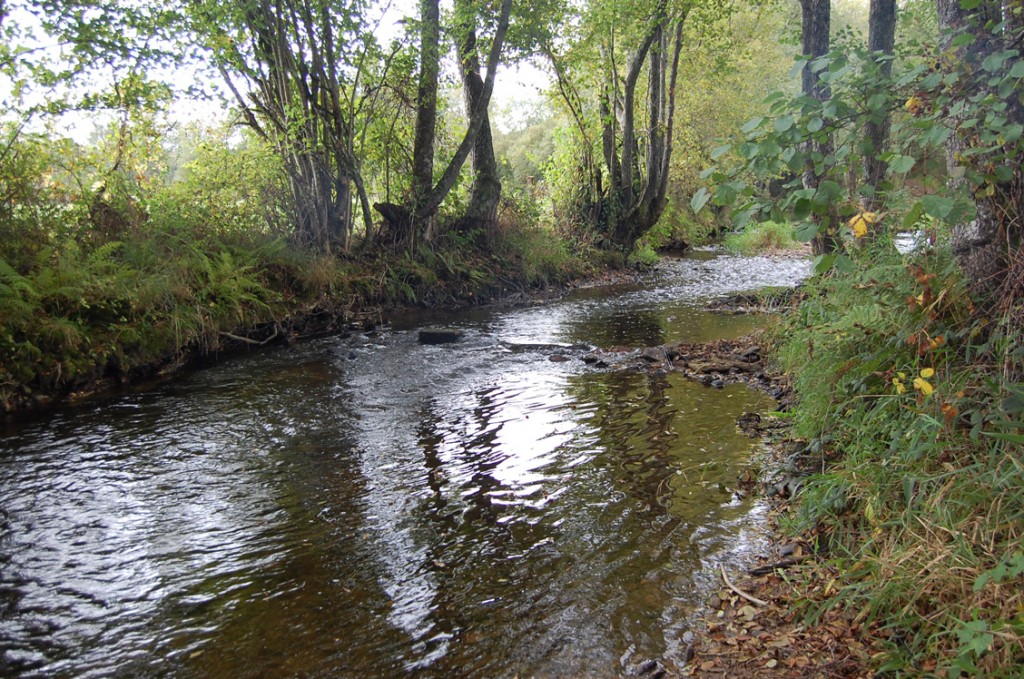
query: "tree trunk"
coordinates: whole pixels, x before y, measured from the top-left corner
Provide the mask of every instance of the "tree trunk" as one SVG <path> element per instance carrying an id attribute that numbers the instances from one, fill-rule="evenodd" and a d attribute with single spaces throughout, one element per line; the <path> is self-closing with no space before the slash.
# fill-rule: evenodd
<path id="1" fill-rule="evenodd" d="M 469 203 L 465 214 L 456 227 L 463 232 L 478 230 L 488 233 L 494 230 L 502 190 L 493 145 L 492 133 L 486 106 L 485 105 L 480 130 L 475 141 L 471 155 L 473 178 Z M 467 118 L 471 118 L 475 109 L 479 106 L 483 95 L 484 82 L 481 76 L 475 25 L 476 17 L 468 0 L 456 0 L 456 13 L 462 16 L 464 23 L 456 40 L 459 59 L 459 66 L 464 92 L 464 100 Z"/>
<path id="2" fill-rule="evenodd" d="M 822 102 L 827 101 L 831 95 L 830 86 L 820 78 L 820 70 L 813 68 L 813 61 L 829 53 L 831 18 L 830 0 L 801 0 L 802 18 L 802 40 L 803 54 L 810 59 L 802 72 L 802 94 Z M 819 223 L 819 231 L 813 242 L 813 249 L 816 254 L 825 254 L 837 250 L 836 224 L 838 217 L 835 210 L 830 207 L 826 215 L 813 217 Z M 810 189 L 817 189 L 821 180 L 814 167 L 810 159 L 803 170 L 803 187 Z M 809 142 L 812 151 L 827 157 L 833 153 L 833 140 L 829 136 L 820 141 Z"/>
<path id="3" fill-rule="evenodd" d="M 437 210 L 452 189 L 483 127 L 493 89 L 495 75 L 508 28 L 512 0 L 502 0 L 497 24 L 486 66 L 487 74 L 469 121 L 467 130 L 453 156 L 438 181 L 430 188 L 434 151 L 433 145 L 437 103 L 436 93 L 439 68 L 439 23 L 438 0 L 421 0 L 423 23 L 422 31 L 420 89 L 417 102 L 416 134 L 414 152 L 413 208 L 401 210 L 388 209 L 386 213 L 378 209 L 388 222 L 388 230 L 395 233 L 412 228 L 402 240 L 411 246 L 415 235 L 421 233 L 429 237 Z M 412 213 L 412 219 L 392 223 L 388 215 Z M 385 240 L 394 240 L 394 236 L 388 235 Z M 428 163 L 431 169 L 429 177 L 427 171 Z"/>
<path id="4" fill-rule="evenodd" d="M 609 197 L 613 202 L 609 214 L 614 221 L 610 233 L 612 243 L 623 250 L 630 250 L 641 236 L 658 222 L 667 204 L 668 171 L 672 148 L 671 132 L 674 122 L 674 100 L 685 15 L 674 19 L 664 14 L 641 46 L 641 55 L 635 56 L 624 84 L 624 107 L 622 119 L 623 156 L 619 170 L 622 182 L 617 193 L 610 192 Z M 639 69 L 636 59 L 644 59 L 649 63 L 647 104 L 646 153 L 642 169 L 639 162 L 639 148 L 634 130 L 633 104 Z M 609 172 L 615 170 L 613 153 Z M 627 159 L 633 170 L 626 170 Z M 638 192 L 634 186 L 640 184 Z"/>
<path id="5" fill-rule="evenodd" d="M 872 117 L 865 126 L 864 135 L 864 182 L 871 192 L 864 200 L 864 212 L 876 212 L 882 204 L 879 188 L 885 178 L 886 164 L 881 157 L 887 146 L 890 128 L 890 116 L 887 106 L 880 117 Z M 888 57 L 893 56 L 896 20 L 896 0 L 871 0 L 869 14 L 869 27 L 868 48 L 878 61 L 880 73 L 887 78 L 892 72 L 892 61 Z"/>
<path id="6" fill-rule="evenodd" d="M 991 193 L 975 191 L 976 216 L 972 221 L 954 225 L 952 235 L 953 251 L 964 273 L 973 297 L 983 312 L 1019 304 L 1024 284 L 1024 256 L 1021 249 L 1024 214 L 1024 174 L 1018 157 L 1010 180 L 991 184 Z M 953 36 L 966 32 L 974 33 L 976 40 L 968 47 L 955 48 L 955 52 L 968 66 L 977 69 L 987 56 L 1005 49 L 1020 49 L 1012 42 L 1020 39 L 1021 17 L 1013 16 L 1003 25 L 1002 34 L 992 29 L 1003 20 L 1003 5 L 998 2 L 984 0 L 973 10 L 964 10 L 958 0 L 936 0 L 941 27 L 946 30 L 946 50 L 953 50 L 950 40 Z M 954 134 L 949 140 L 947 162 L 951 170 L 957 170 L 958 160 L 971 146 L 971 137 L 966 134 Z M 1010 122 L 1024 124 L 1024 111 L 1018 97 L 1012 97 L 1004 114 Z M 988 85 L 979 78 L 965 97 L 982 92 Z M 1005 62 L 1005 68 L 1010 69 L 1019 59 L 1019 55 Z M 962 186 L 965 178 L 952 179 L 953 187 Z M 1014 322 L 1020 327 L 1022 313 L 1018 312 Z M 961 177 L 963 173 L 952 171 L 950 176 Z"/>
<path id="7" fill-rule="evenodd" d="M 424 209 L 433 185 L 433 171 L 436 121 L 437 113 L 437 94 L 440 66 L 440 13 L 438 0 L 420 0 L 421 23 L 420 32 L 420 66 L 417 95 L 412 168 L 412 209 L 413 221 L 429 218 Z M 414 232 L 392 234 L 397 242 L 407 242 L 412 248 Z M 415 227 L 408 219 L 400 226 Z M 401 224 L 389 224 L 393 230 Z"/>

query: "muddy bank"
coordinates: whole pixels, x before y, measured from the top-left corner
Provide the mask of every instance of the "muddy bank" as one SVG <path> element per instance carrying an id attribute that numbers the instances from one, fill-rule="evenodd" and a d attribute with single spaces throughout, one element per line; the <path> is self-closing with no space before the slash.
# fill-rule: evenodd
<path id="1" fill-rule="evenodd" d="M 737 429 L 766 443 L 761 478 L 740 478 L 737 483 L 747 493 L 759 494 L 772 506 L 767 520 L 771 536 L 770 549 L 740 571 L 720 569 L 720 587 L 707 600 L 699 614 L 701 625 L 691 641 L 683 676 L 696 677 L 804 678 L 809 677 L 854 679 L 875 676 L 866 666 L 871 655 L 880 649 L 871 647 L 871 638 L 877 638 L 879 625 L 828 610 L 813 624 L 806 623 L 807 607 L 833 593 L 838 573 L 823 560 L 821 550 L 828 538 L 809 531 L 795 537 L 780 528 L 780 519 L 795 509 L 791 502 L 805 478 L 828 462 L 809 450 L 805 442 L 794 438 L 787 420 L 770 414 L 746 413 L 737 420 Z M 711 387 L 741 381 L 776 398 L 780 412 L 788 410 L 794 397 L 789 378 L 778 373 L 764 358 L 770 339 L 765 332 L 736 340 L 648 349 L 624 362 L 648 369 L 676 369 Z M 708 305 L 722 313 L 763 313 L 796 303 L 801 293 L 793 290 L 733 295 Z"/>

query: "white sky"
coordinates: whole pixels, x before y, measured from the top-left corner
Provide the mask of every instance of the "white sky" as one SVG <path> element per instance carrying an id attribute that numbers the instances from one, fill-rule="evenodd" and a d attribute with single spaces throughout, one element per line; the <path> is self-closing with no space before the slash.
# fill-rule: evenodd
<path id="1" fill-rule="evenodd" d="M 532 64 L 524 63 L 499 66 L 491 103 L 492 117 L 496 125 L 506 130 L 515 128 L 527 118 L 542 99 L 542 93 L 550 85 L 550 76 Z M 226 109 L 220 101 L 210 100 L 179 99 L 174 102 L 169 113 L 171 121 L 180 123 L 197 121 L 212 124 L 226 119 Z M 96 129 L 108 123 L 114 115 L 108 112 L 67 113 L 60 121 L 53 121 L 55 132 L 66 135 L 81 143 L 87 142 Z M 386 44 L 403 33 L 404 29 L 401 23 L 405 17 L 416 15 L 416 0 L 393 0 L 385 8 L 375 32 L 380 43 Z M 218 77 L 199 73 L 191 69 L 183 69 L 172 74 L 170 80 L 182 88 L 201 78 L 214 78 L 218 87 L 223 91 L 223 84 Z M 0 81 L 0 93 L 6 100 L 10 95 L 10 83 Z M 12 20 L 26 21 L 20 14 L 7 17 Z M 377 18 L 371 14 L 371 24 Z"/>

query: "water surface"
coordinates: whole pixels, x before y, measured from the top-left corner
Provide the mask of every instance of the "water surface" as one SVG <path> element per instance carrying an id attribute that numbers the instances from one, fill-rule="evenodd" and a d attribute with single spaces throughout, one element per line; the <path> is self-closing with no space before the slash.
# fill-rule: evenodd
<path id="1" fill-rule="evenodd" d="M 730 257 L 708 252 L 667 263 L 659 273 L 637 285 L 582 291 L 556 303 L 521 308 L 403 317 L 377 337 L 330 338 L 237 358 L 144 393 L 126 394 L 6 427 L 0 440 L 0 673 L 11 676 L 422 676 L 426 677 L 621 676 L 653 658 L 670 670 L 682 664 L 690 615 L 715 580 L 715 565 L 761 548 L 760 506 L 738 496 L 734 485 L 755 444 L 736 431 L 735 418 L 744 411 L 771 409 L 772 402 L 740 385 L 711 390 L 677 376 L 591 369 L 578 360 L 551 362 L 549 352 L 516 349 L 517 342 L 638 346 L 736 336 L 757 326 L 759 318 L 707 314 L 700 309 L 708 297 L 769 284 L 792 284 L 807 272 L 797 260 Z M 459 345 L 418 345 L 416 325 L 441 322 L 463 328 L 467 335 Z"/>

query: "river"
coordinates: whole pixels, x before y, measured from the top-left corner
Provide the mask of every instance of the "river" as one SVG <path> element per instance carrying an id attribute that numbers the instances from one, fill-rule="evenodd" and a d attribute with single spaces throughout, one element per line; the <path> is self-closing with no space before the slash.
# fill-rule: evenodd
<path id="1" fill-rule="evenodd" d="M 735 420 L 742 412 L 772 410 L 772 401 L 740 384 L 710 389 L 673 374 L 594 369 L 574 355 L 559 363 L 529 344 L 645 346 L 739 336 L 764 323 L 761 318 L 706 313 L 702 305 L 713 296 L 769 285 L 792 285 L 808 273 L 806 260 L 701 252 L 665 262 L 637 284 L 580 290 L 556 302 L 513 308 L 404 314 L 378 333 L 326 338 L 233 358 L 146 391 L 117 395 L 4 425 L 0 439 L 0 673 L 5 676 L 374 677 L 630 676 L 657 664 L 671 673 L 682 664 L 695 609 L 715 584 L 717 563 L 735 564 L 764 548 L 763 505 L 736 492 L 736 481 L 759 444 L 737 432 Z M 428 347 L 417 342 L 417 327 L 438 323 L 465 331 L 460 343 Z"/>

